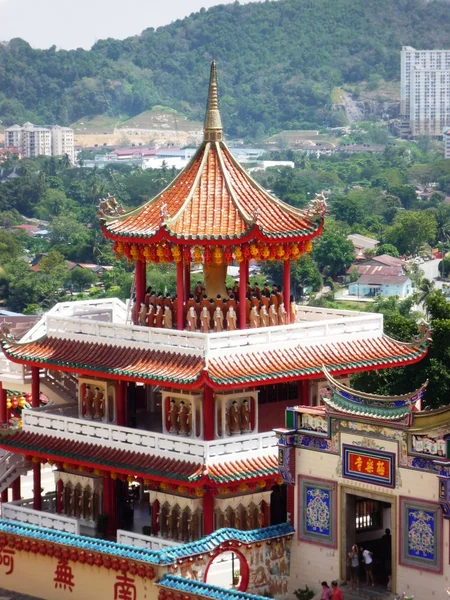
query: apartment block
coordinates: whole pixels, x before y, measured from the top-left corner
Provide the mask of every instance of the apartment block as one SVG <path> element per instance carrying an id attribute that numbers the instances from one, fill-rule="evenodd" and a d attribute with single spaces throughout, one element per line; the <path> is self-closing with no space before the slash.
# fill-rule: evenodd
<path id="1" fill-rule="evenodd" d="M 401 104 L 400 108 L 401 116 L 401 136 L 414 138 L 423 135 L 428 135 L 434 137 L 441 137 L 443 127 L 450 125 L 450 50 L 417 50 L 409 46 L 403 46 L 401 53 L 401 92 L 400 96 Z"/>
<path id="2" fill-rule="evenodd" d="M 15 125 L 5 130 L 5 142 L 7 148 L 18 148 L 24 157 L 51 156 L 59 156 L 68 155 L 72 163 L 74 162 L 74 141 L 73 130 L 65 127 L 55 126 L 50 129 L 36 126 L 27 121 L 23 126 Z"/>

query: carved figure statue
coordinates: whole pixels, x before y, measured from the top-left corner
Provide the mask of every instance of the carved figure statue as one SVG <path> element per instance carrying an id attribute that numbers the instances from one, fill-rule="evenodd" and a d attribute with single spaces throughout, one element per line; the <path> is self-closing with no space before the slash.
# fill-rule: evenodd
<path id="1" fill-rule="evenodd" d="M 185 435 L 189 435 L 189 426 L 188 422 L 189 418 L 189 411 L 185 404 L 183 400 L 180 403 L 178 415 L 179 429 L 179 433 Z"/>
<path id="2" fill-rule="evenodd" d="M 258 513 L 257 521 L 258 519 L 258 528 L 263 528 L 264 526 L 264 519 L 265 521 L 264 513 L 262 510 L 261 506 Z"/>
<path id="3" fill-rule="evenodd" d="M 283 302 L 281 302 L 278 308 L 278 317 L 279 325 L 286 325 L 287 315 Z"/>
<path id="4" fill-rule="evenodd" d="M 202 307 L 200 318 L 200 328 L 202 333 L 209 333 L 210 323 L 210 314 L 208 308 L 205 306 Z"/>
<path id="5" fill-rule="evenodd" d="M 260 316 L 259 314 L 256 306 L 253 306 L 251 310 L 249 319 L 250 323 L 250 328 L 258 328 L 260 325 Z"/>
<path id="6" fill-rule="evenodd" d="M 224 525 L 222 525 L 226 528 L 228 528 L 231 526 L 230 519 L 228 511 L 225 511 L 224 516 Z"/>
<path id="7" fill-rule="evenodd" d="M 178 431 L 178 407 L 177 407 L 175 399 L 172 398 L 170 402 L 169 416 L 170 428 L 170 432 L 173 433 L 177 433 Z"/>
<path id="8" fill-rule="evenodd" d="M 235 513 L 235 529 L 236 529 L 240 530 L 242 527 L 241 518 L 238 510 L 236 510 Z"/>
<path id="9" fill-rule="evenodd" d="M 172 329 L 173 322 L 172 321 L 172 312 L 169 306 L 165 306 L 163 320 L 163 324 L 164 328 L 168 329 Z"/>
<path id="10" fill-rule="evenodd" d="M 265 327 L 269 326 L 269 315 L 265 306 L 266 305 L 262 305 L 261 307 L 260 314 L 260 327 Z"/>
<path id="11" fill-rule="evenodd" d="M 141 303 L 140 308 L 139 315 L 139 324 L 142 326 L 146 326 L 147 308 L 145 304 L 145 303 Z"/>
<path id="12" fill-rule="evenodd" d="M 225 433 L 228 435 L 230 435 L 230 412 L 228 408 L 229 407 L 225 407 Z"/>
<path id="13" fill-rule="evenodd" d="M 223 313 L 220 307 L 218 306 L 217 306 L 214 313 L 214 331 L 217 332 L 222 332 L 223 330 Z"/>
<path id="14" fill-rule="evenodd" d="M 246 433 L 250 431 L 250 412 L 248 403 L 247 399 L 244 399 L 241 406 L 240 411 L 240 421 L 241 431 L 242 433 Z"/>
<path id="15" fill-rule="evenodd" d="M 94 417 L 93 416 L 93 400 L 94 396 L 91 390 L 91 389 L 90 385 L 86 385 L 85 388 L 85 392 L 84 396 L 83 401 L 85 412 L 85 417 L 90 418 Z"/>
<path id="16" fill-rule="evenodd" d="M 154 327 L 155 323 L 155 309 L 153 304 L 150 304 L 149 307 L 146 318 L 147 326 L 150 327 Z"/>
<path id="17" fill-rule="evenodd" d="M 291 301 L 290 306 L 290 323 L 292 324 L 296 322 L 297 308 L 297 306 L 295 302 L 293 301 Z"/>
<path id="18" fill-rule="evenodd" d="M 189 331 L 196 331 L 197 327 L 197 315 L 194 306 L 191 306 L 187 314 L 187 324 L 186 329 Z"/>
<path id="19" fill-rule="evenodd" d="M 231 434 L 235 434 L 240 433 L 240 418 L 238 405 L 236 400 L 235 399 L 232 403 L 230 410 L 230 428 Z"/>
<path id="20" fill-rule="evenodd" d="M 277 326 L 278 324 L 278 315 L 274 305 L 270 305 L 269 310 L 269 318 L 270 326 Z"/>
<path id="21" fill-rule="evenodd" d="M 163 315 L 162 308 L 159 304 L 156 309 L 154 324 L 154 326 L 158 328 L 162 328 L 163 324 Z"/>
<path id="22" fill-rule="evenodd" d="M 104 395 L 102 391 L 101 391 L 99 387 L 95 387 L 95 393 L 93 402 L 94 406 L 94 419 L 102 419 L 104 415 Z"/>
<path id="23" fill-rule="evenodd" d="M 233 306 L 230 306 L 228 310 L 226 315 L 227 329 L 228 331 L 232 331 L 236 330 L 236 326 L 237 316 Z"/>
<path id="24" fill-rule="evenodd" d="M 245 520 L 246 530 L 252 530 L 253 528 L 253 520 L 250 507 L 247 507 L 245 514 Z"/>

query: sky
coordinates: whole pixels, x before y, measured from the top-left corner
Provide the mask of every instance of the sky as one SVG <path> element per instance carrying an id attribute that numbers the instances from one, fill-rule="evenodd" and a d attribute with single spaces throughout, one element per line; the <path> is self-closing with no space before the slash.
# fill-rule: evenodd
<path id="1" fill-rule="evenodd" d="M 16 37 L 23 38 L 36 48 L 47 48 L 55 45 L 59 48 L 70 49 L 79 47 L 90 48 L 96 40 L 109 37 L 121 39 L 138 34 L 145 28 L 161 26 L 213 5 L 230 3 L 235 0 L 0 0 L 0 41 L 7 41 Z M 256 0 L 240 0 L 241 4 Z"/>

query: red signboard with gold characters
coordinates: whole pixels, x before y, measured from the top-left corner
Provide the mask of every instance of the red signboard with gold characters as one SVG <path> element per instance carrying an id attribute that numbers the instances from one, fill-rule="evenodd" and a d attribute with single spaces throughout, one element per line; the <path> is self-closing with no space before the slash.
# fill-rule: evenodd
<path id="1" fill-rule="evenodd" d="M 342 449 L 343 453 L 343 477 L 356 480 L 392 488 L 395 487 L 395 454 L 381 451 L 351 446 L 343 445 Z"/>

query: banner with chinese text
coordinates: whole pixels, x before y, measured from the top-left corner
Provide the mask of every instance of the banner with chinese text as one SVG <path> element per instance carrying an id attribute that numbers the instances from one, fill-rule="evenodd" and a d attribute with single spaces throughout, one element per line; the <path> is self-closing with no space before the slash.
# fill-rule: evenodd
<path id="1" fill-rule="evenodd" d="M 391 488 L 395 488 L 395 454 L 371 449 L 367 449 L 353 446 L 342 445 L 342 461 L 343 477 L 346 478 Z"/>

